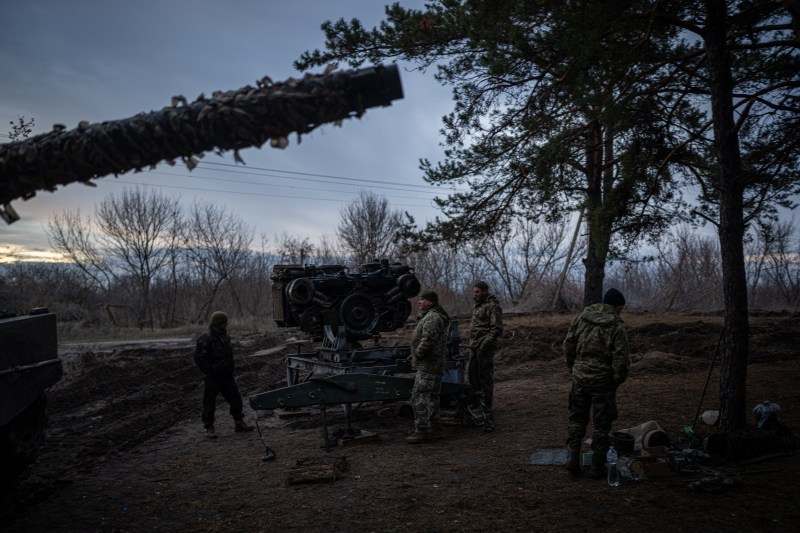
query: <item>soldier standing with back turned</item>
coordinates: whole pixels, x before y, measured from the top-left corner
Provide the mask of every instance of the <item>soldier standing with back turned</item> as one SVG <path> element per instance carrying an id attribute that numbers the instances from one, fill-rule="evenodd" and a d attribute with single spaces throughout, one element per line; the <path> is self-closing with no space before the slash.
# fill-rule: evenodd
<path id="1" fill-rule="evenodd" d="M 502 333 L 502 310 L 496 296 L 490 294 L 487 283 L 483 281 L 477 281 L 473 286 L 473 294 L 475 302 L 472 314 L 470 332 L 470 354 L 468 364 L 468 379 L 473 390 L 482 393 L 483 401 L 490 414 L 493 406 L 494 378 L 494 356 L 496 351 L 498 339 Z"/>
<path id="2" fill-rule="evenodd" d="M 573 474 L 581 473 L 580 449 L 591 415 L 593 426 L 591 449 L 593 453 L 589 477 L 600 479 L 606 476 L 605 462 L 610 443 L 610 433 L 613 421 L 617 419 L 618 413 L 616 398 L 617 389 L 627 378 L 630 362 L 627 339 L 620 313 L 625 304 L 625 298 L 618 290 L 612 288 L 605 293 L 602 303 L 590 305 L 573 322 L 563 343 L 563 349 L 566 364 L 573 378 L 573 383 L 569 398 L 569 410 L 566 469 Z"/>

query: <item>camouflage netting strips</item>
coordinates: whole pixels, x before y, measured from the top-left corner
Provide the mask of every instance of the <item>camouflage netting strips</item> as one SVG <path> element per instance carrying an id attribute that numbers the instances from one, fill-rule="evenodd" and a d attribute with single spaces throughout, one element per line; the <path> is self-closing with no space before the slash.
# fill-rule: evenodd
<path id="1" fill-rule="evenodd" d="M 212 98 L 199 97 L 191 104 L 182 97 L 174 97 L 172 106 L 124 119 L 93 124 L 82 122 L 77 128 L 68 131 L 57 125 L 53 131 L 16 143 L 0 145 L 0 212 L 4 219 L 13 212 L 8 203 L 19 198 L 28 199 L 40 190 L 53 191 L 56 186 L 79 181 L 87 183 L 92 179 L 153 166 L 160 162 L 182 158 L 190 169 L 196 164 L 194 157 L 208 150 L 237 150 L 249 147 L 259 147 L 269 140 L 277 147 L 285 147 L 289 133 L 306 133 L 323 124 L 361 115 L 366 108 L 390 105 L 391 101 L 402 98 L 402 89 L 396 65 L 305 76 L 276 83 L 264 77 L 255 87 L 249 86 L 230 92 L 215 92 Z"/>

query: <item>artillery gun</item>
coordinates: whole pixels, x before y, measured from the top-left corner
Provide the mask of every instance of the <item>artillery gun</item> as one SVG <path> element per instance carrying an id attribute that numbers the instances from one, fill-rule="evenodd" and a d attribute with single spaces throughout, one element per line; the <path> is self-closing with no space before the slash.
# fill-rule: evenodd
<path id="1" fill-rule="evenodd" d="M 375 373 L 394 373 L 411 370 L 407 360 L 411 351 L 407 345 L 388 348 L 380 345 L 381 333 L 394 331 L 404 326 L 411 312 L 409 300 L 420 292 L 420 284 L 410 266 L 384 261 L 362 265 L 360 272 L 353 273 L 342 265 L 277 265 L 273 267 L 272 281 L 273 316 L 278 327 L 297 327 L 322 345 L 313 353 L 287 358 L 287 384 L 292 385 L 298 382 L 301 370 L 318 375 L 328 375 L 356 371 Z M 372 338 L 372 346 L 365 349 L 362 343 Z"/>
<path id="2" fill-rule="evenodd" d="M 215 92 L 210 99 L 201 95 L 191 104 L 182 96 L 173 96 L 171 105 L 149 113 L 141 113 L 129 118 L 92 124 L 81 122 L 76 129 L 68 130 L 62 125 L 55 125 L 53 131 L 18 142 L 0 145 L 0 217 L 10 224 L 19 218 L 9 202 L 19 198 L 28 199 L 41 190 L 54 191 L 56 186 L 77 182 L 89 183 L 96 178 L 151 167 L 162 161 L 172 162 L 181 158 L 190 170 L 197 164 L 197 156 L 208 150 L 233 150 L 236 161 L 241 162 L 238 150 L 250 147 L 259 147 L 269 141 L 272 147 L 286 147 L 290 133 L 304 134 L 323 124 L 361 116 L 367 108 L 389 105 L 403 95 L 397 66 L 392 65 L 306 76 L 277 83 L 265 76 L 254 85 L 227 92 Z"/>
<path id="3" fill-rule="evenodd" d="M 304 134 L 323 124 L 361 116 L 367 108 L 390 105 L 392 101 L 402 98 L 402 88 L 397 66 L 378 66 L 358 70 L 338 71 L 275 83 L 265 76 L 254 85 L 227 92 L 215 92 L 210 99 L 202 95 L 190 103 L 183 96 L 173 97 L 171 105 L 160 110 L 123 119 L 93 124 L 82 122 L 72 131 L 56 124 L 53 131 L 18 142 L 0 145 L 0 217 L 10 224 L 20 218 L 10 202 L 19 199 L 29 199 L 41 190 L 53 191 L 57 186 L 77 182 L 91 184 L 92 179 L 153 166 L 162 161 L 182 159 L 190 170 L 197 164 L 196 157 L 208 150 L 234 150 L 236 162 L 242 162 L 238 150 L 270 143 L 274 147 L 285 148 L 288 134 Z M 56 314 L 38 311 L 33 315 L 0 319 L 0 485 L 0 489 L 11 488 L 43 442 L 46 417 L 44 392 L 61 378 L 62 368 L 57 352 Z M 363 309 L 352 301 L 352 309 Z"/>
<path id="4" fill-rule="evenodd" d="M 251 395 L 248 402 L 255 411 L 317 406 L 321 410 L 326 447 L 330 450 L 331 441 L 328 435 L 326 407 L 344 405 L 347 426 L 343 433 L 344 438 L 356 437 L 359 432 L 352 427 L 352 405 L 367 402 L 409 400 L 415 379 L 403 375 L 413 372 L 410 362 L 411 349 L 408 344 L 385 345 L 380 334 L 404 327 L 411 312 L 409 300 L 420 293 L 420 284 L 411 266 L 382 260 L 362 265 L 359 272 L 352 273 L 342 265 L 275 265 L 272 276 L 273 315 L 278 327 L 297 327 L 321 344 L 313 351 L 301 353 L 299 343 L 296 355 L 286 356 L 287 387 Z M 488 431 L 493 429 L 479 395 L 464 383 L 465 360 L 459 354 L 458 321 L 452 319 L 447 334 L 447 352 L 441 392 L 442 404 L 455 406 L 459 416 L 467 415 L 477 425 Z M 268 449 L 266 457 L 273 458 L 275 453 Z M 364 347 L 364 342 L 372 339 L 372 344 Z"/>

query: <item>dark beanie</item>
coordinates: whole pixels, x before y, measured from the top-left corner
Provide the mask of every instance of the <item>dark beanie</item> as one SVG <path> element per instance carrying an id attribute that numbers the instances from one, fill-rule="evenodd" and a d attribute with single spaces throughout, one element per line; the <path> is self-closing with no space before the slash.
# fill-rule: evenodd
<path id="1" fill-rule="evenodd" d="M 603 298 L 603 303 L 614 306 L 624 306 L 626 301 L 622 293 L 618 290 L 614 288 L 610 288 L 605 294 Z"/>
<path id="2" fill-rule="evenodd" d="M 438 296 L 436 292 L 432 290 L 425 290 L 420 293 L 419 297 L 430 301 L 435 304 L 438 304 Z"/>
<path id="3" fill-rule="evenodd" d="M 227 315 L 223 312 L 219 311 L 215 311 L 211 316 L 210 321 L 211 325 L 219 326 L 220 325 L 227 324 L 228 320 Z"/>
<path id="4" fill-rule="evenodd" d="M 473 285 L 474 288 L 478 288 L 482 290 L 488 291 L 489 288 L 487 283 L 486 282 L 481 280 L 482 281 L 476 281 Z"/>

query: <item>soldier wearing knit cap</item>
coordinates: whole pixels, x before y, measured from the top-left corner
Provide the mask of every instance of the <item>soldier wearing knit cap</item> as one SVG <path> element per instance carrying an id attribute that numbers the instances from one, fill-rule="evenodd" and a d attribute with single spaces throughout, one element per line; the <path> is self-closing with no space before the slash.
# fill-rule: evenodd
<path id="1" fill-rule="evenodd" d="M 413 333 L 411 342 L 412 364 L 416 371 L 411 401 L 414 412 L 414 432 L 405 439 L 411 444 L 427 442 L 440 431 L 440 401 L 441 379 L 444 368 L 446 355 L 446 338 L 450 322 L 449 316 L 440 305 L 437 293 L 431 290 L 426 290 L 421 292 L 418 298 L 418 304 L 420 311 L 417 324 Z"/>
<path id="2" fill-rule="evenodd" d="M 617 307 L 624 307 L 626 301 L 622 293 L 618 290 L 614 288 L 610 288 L 605 294 L 603 298 L 603 303 L 606 304 Z"/>
<path id="3" fill-rule="evenodd" d="M 216 405 L 216 398 L 220 393 L 230 406 L 230 412 L 235 422 L 234 430 L 238 432 L 254 430 L 253 426 L 247 424 L 244 420 L 242 398 L 234 378 L 234 369 L 233 350 L 230 338 L 227 333 L 228 316 L 223 312 L 217 311 L 211 314 L 209 329 L 198 337 L 194 359 L 197 367 L 205 374 L 202 419 L 207 437 L 213 439 L 217 437 L 214 426 Z"/>
<path id="4" fill-rule="evenodd" d="M 620 313 L 625 304 L 625 299 L 621 292 L 613 288 L 604 293 L 603 303 L 589 305 L 573 322 L 563 343 L 563 348 L 566 364 L 573 378 L 573 383 L 569 398 L 569 409 L 566 469 L 573 474 L 581 474 L 580 449 L 591 417 L 593 428 L 591 447 L 592 459 L 589 475 L 593 478 L 606 478 L 605 460 L 610 444 L 610 433 L 613 421 L 618 417 L 616 398 L 617 388 L 626 380 L 630 364 L 627 339 Z"/>
<path id="5" fill-rule="evenodd" d="M 419 298 L 423 298 L 433 303 L 434 304 L 438 304 L 438 295 L 435 291 L 431 290 L 424 290 L 419 294 Z"/>

